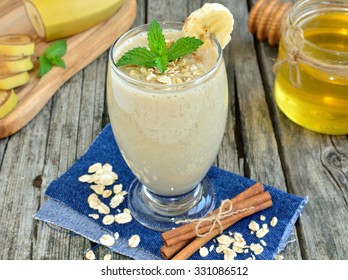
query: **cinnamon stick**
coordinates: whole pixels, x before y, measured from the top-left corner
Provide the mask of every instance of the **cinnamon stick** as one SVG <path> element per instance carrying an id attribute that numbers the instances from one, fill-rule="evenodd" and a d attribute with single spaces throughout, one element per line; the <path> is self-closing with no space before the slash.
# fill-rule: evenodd
<path id="1" fill-rule="evenodd" d="M 216 236 L 220 233 L 220 229 L 217 228 L 203 237 L 198 237 L 196 238 L 180 251 L 172 258 L 170 259 L 175 260 L 186 260 L 200 248 L 205 244 Z M 272 206 L 272 200 L 268 200 L 268 201 L 262 203 L 249 210 L 250 211 L 249 215 L 260 211 L 270 207 Z M 230 226 L 230 224 L 227 224 L 223 226 L 223 230 L 224 230 Z M 240 213 L 244 213 L 246 212 L 242 212 Z"/>
<path id="2" fill-rule="evenodd" d="M 270 194 L 267 192 L 257 195 L 258 198 L 252 208 L 248 208 L 244 211 L 235 214 L 222 220 L 221 222 L 223 229 L 224 229 L 234 224 L 244 218 L 255 213 L 260 210 L 260 205 L 264 205 L 261 207 L 267 205 L 263 203 L 272 203 Z M 189 233 L 185 233 L 172 239 L 179 238 L 177 242 L 170 246 L 165 245 L 160 248 L 160 253 L 164 259 L 169 259 L 173 256 L 192 241 L 196 237 L 196 233 L 197 232 L 193 231 Z M 204 229 L 205 234 L 211 229 L 208 227 Z M 247 201 L 246 203 L 242 204 L 241 207 L 250 205 Z M 188 239 L 180 241 L 179 239 L 184 239 L 184 237 Z M 221 229 L 216 227 L 215 229 Z"/>
<path id="3" fill-rule="evenodd" d="M 183 241 L 171 246 L 163 245 L 160 249 L 161 257 L 162 255 L 163 259 L 168 260 L 170 259 L 177 253 L 192 241 L 195 238 L 191 238 L 193 239 L 190 239 Z"/>
<path id="4" fill-rule="evenodd" d="M 220 221 L 223 228 L 226 225 L 231 225 L 243 218 L 254 213 L 254 208 L 259 205 L 267 201 L 271 200 L 271 196 L 270 196 L 269 192 L 263 192 L 250 198 L 232 205 L 233 207 L 233 211 L 237 213 L 230 216 L 225 217 Z M 179 234 L 171 238 L 164 240 L 165 246 L 172 246 L 179 243 L 193 238 L 197 236 L 196 223 L 191 223 L 193 226 L 190 227 L 190 231 L 187 231 L 181 234 Z M 213 225 L 211 221 L 206 222 L 202 222 L 202 223 L 198 231 L 199 234 L 204 234 L 210 231 Z M 214 227 L 218 227 L 217 223 Z"/>
<path id="5" fill-rule="evenodd" d="M 258 182 L 253 185 L 230 200 L 233 206 L 234 205 L 238 203 L 254 196 L 264 191 L 264 189 L 263 185 L 259 182 Z M 164 232 L 161 235 L 164 242 L 166 243 L 166 240 L 170 239 L 176 236 L 180 235 L 184 233 L 189 232 L 195 229 L 196 225 L 195 223 L 188 223 L 190 224 L 183 225 L 175 229 Z M 211 214 L 216 214 L 219 210 L 217 207 Z M 207 225 L 209 222 L 205 224 L 203 222 L 202 226 Z"/>

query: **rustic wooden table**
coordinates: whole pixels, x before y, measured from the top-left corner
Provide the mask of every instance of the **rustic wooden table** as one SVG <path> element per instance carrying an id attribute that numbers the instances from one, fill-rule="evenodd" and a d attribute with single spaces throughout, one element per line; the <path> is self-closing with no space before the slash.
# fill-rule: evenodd
<path id="1" fill-rule="evenodd" d="M 277 48 L 271 48 L 265 43 L 260 43 L 247 30 L 248 11 L 255 1 L 227 0 L 219 2 L 230 8 L 235 18 L 235 28 L 231 42 L 224 52 L 229 81 L 230 107 L 225 135 L 216 162 L 219 167 L 268 184 L 297 195 L 309 197 L 309 202 L 304 212 L 296 224 L 293 234 L 293 242 L 289 243 L 283 253 L 285 259 L 348 259 L 348 136 L 330 136 L 314 133 L 298 126 L 285 117 L 276 106 L 273 95 L 273 86 L 274 76 L 271 69 L 277 55 Z M 0 259 L 84 259 L 83 252 L 93 245 L 83 237 L 69 235 L 63 232 L 55 230 L 33 219 L 33 216 L 46 199 L 44 193 L 49 183 L 69 168 L 86 150 L 97 135 L 108 122 L 108 116 L 105 95 L 107 53 L 104 54 L 65 83 L 37 116 L 25 127 L 17 133 L 0 141 Z M 161 20 L 183 21 L 190 12 L 198 8 L 206 1 L 194 0 L 138 0 L 136 26 L 150 21 L 154 18 Z M 113 259 L 123 259 L 126 257 L 115 254 Z M 103 248 L 99 248 L 99 253 L 102 257 L 105 253 Z"/>

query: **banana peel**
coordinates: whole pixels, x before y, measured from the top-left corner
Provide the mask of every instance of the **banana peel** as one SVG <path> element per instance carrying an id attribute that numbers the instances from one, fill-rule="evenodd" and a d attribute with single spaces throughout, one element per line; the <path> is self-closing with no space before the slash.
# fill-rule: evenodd
<path id="1" fill-rule="evenodd" d="M 110 18 L 123 4 L 125 0 L 58 0 L 25 0 L 24 2 L 27 14 L 34 28 L 39 36 L 45 40 L 49 41 L 67 37 L 88 29 Z"/>

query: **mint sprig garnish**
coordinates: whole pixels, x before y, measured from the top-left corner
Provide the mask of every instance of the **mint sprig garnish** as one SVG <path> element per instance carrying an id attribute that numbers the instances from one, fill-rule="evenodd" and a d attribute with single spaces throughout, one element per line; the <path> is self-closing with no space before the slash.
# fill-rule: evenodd
<path id="1" fill-rule="evenodd" d="M 159 23 L 154 19 L 149 26 L 147 34 L 149 49 L 145 47 L 138 47 L 128 51 L 117 61 L 116 66 L 118 67 L 128 65 L 135 65 L 144 66 L 148 68 L 156 67 L 160 73 L 164 73 L 167 69 L 168 63 L 195 51 L 203 44 L 203 41 L 194 37 L 183 37 L 172 43 L 168 49 L 162 29 Z"/>
<path id="2" fill-rule="evenodd" d="M 67 46 L 66 39 L 64 39 L 55 42 L 48 47 L 47 48 L 41 56 L 39 56 L 39 65 L 40 63 L 38 75 L 40 78 L 51 70 L 53 66 L 57 66 L 65 69 L 66 65 L 62 57 L 66 52 L 67 50 Z"/>

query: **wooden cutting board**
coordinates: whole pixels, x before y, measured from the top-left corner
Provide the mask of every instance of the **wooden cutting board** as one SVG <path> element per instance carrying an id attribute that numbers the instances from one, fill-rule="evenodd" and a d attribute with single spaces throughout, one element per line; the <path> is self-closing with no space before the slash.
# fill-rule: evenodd
<path id="1" fill-rule="evenodd" d="M 0 121 L 0 138 L 5 138 L 17 132 L 35 117 L 55 93 L 69 78 L 92 62 L 110 47 L 114 41 L 130 28 L 136 17 L 136 0 L 125 0 L 123 5 L 114 16 L 102 23 L 90 29 L 73 36 L 67 38 L 67 52 L 63 58 L 66 64 L 66 69 L 55 67 L 47 74 L 41 78 L 37 78 L 38 66 L 38 62 L 37 58 L 52 42 L 45 42 L 37 35 L 28 18 L 22 0 L 1 0 L 0 5 L 0 35 L 11 34 L 29 34 L 34 38 L 36 45 L 35 55 L 33 56 L 34 68 L 30 73 L 30 79 L 29 83 L 15 90 L 19 97 L 19 101 L 15 109 L 2 119 Z"/>

